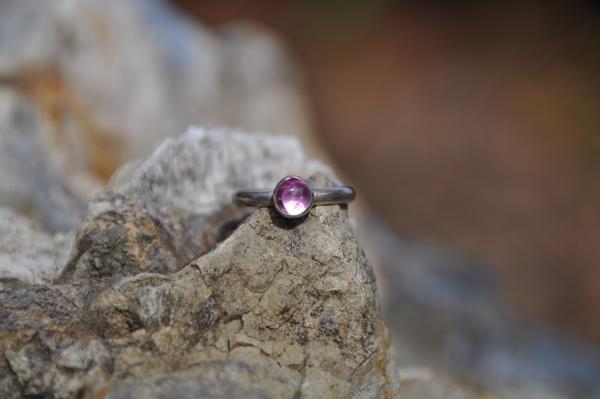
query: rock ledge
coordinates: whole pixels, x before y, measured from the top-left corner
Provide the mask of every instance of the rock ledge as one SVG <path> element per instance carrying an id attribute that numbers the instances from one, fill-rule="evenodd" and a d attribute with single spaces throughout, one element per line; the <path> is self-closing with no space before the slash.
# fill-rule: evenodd
<path id="1" fill-rule="evenodd" d="M 125 168 L 106 191 L 91 201 L 76 235 L 71 258 L 56 281 L 34 284 L 16 279 L 0 280 L 0 295 L 0 393 L 2 397 L 37 395 L 66 398 L 83 394 L 89 397 L 128 398 L 182 397 L 340 397 L 373 398 L 394 396 L 395 388 L 386 331 L 381 318 L 373 270 L 356 241 L 345 206 L 317 206 L 303 220 L 285 220 L 271 209 L 258 209 L 247 217 L 238 210 L 232 210 L 223 194 L 211 195 L 218 183 L 223 193 L 243 184 L 264 186 L 285 173 L 327 172 L 327 167 L 307 161 L 295 140 L 278 138 L 280 145 L 299 150 L 293 160 L 267 155 L 271 137 L 260 135 L 225 134 L 221 131 L 195 131 L 161 145 L 147 160 Z M 244 169 L 229 163 L 234 159 L 257 165 L 246 179 Z M 318 186 L 336 182 L 323 173 L 311 177 Z M 204 196 L 204 207 L 194 207 L 195 195 Z M 217 225 L 222 232 L 205 239 Z M 184 223 L 191 218 L 196 224 Z"/>

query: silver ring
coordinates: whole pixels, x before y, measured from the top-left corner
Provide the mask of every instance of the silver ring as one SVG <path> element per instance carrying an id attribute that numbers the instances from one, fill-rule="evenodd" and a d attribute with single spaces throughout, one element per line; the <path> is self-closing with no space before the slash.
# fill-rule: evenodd
<path id="1" fill-rule="evenodd" d="M 278 213 L 287 218 L 298 218 L 307 214 L 314 205 L 326 205 L 348 203 L 352 201 L 356 196 L 355 191 L 352 187 L 346 186 L 342 186 L 323 188 L 313 188 L 311 184 L 305 180 L 297 176 L 287 176 L 280 180 L 277 184 L 274 190 L 259 190 L 255 189 L 241 190 L 236 192 L 233 197 L 234 204 L 241 206 L 262 207 L 274 206 Z"/>

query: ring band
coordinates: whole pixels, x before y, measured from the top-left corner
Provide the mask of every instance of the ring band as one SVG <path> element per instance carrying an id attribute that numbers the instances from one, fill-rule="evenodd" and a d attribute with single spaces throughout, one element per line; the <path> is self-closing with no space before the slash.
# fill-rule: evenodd
<path id="1" fill-rule="evenodd" d="M 278 183 L 273 191 L 252 189 L 238 191 L 233 195 L 233 200 L 236 205 L 243 206 L 261 207 L 274 206 L 277 211 L 283 216 L 287 218 L 298 218 L 307 214 L 314 205 L 326 205 L 348 203 L 355 199 L 355 191 L 352 187 L 346 186 L 319 188 L 313 188 L 312 185 L 305 180 L 297 176 L 287 176 Z"/>

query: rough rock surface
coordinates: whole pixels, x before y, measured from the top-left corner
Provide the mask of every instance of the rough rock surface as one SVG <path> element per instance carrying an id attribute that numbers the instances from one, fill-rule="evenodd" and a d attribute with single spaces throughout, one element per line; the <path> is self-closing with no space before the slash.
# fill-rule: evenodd
<path id="1" fill-rule="evenodd" d="M 205 126 L 226 126 L 306 137 L 310 132 L 309 118 L 298 74 L 284 47 L 273 35 L 247 25 L 232 26 L 218 32 L 212 31 L 190 20 L 161 0 L 58 0 L 49 2 L 33 0 L 7 0 L 0 3 L 0 160 L 0 205 L 13 207 L 33 216 L 53 232 L 75 227 L 81 207 L 100 188 L 93 177 L 108 178 L 117 167 L 131 159 L 145 156 L 164 138 L 181 131 L 193 123 Z"/>
<path id="2" fill-rule="evenodd" d="M 331 169 L 322 163 L 308 158 L 297 140 L 286 137 L 276 137 L 259 134 L 249 135 L 241 132 L 218 129 L 207 130 L 192 128 L 178 139 L 168 139 L 157 148 L 153 154 L 144 161 L 126 165 L 113 177 L 106 192 L 95 197 L 88 205 L 79 228 L 72 258 L 61 276 L 87 277 L 91 275 L 106 276 L 135 274 L 144 271 L 167 273 L 178 270 L 194 258 L 204 253 L 227 235 L 246 211 L 232 206 L 231 195 L 235 190 L 245 187 L 272 188 L 281 176 L 294 173 L 307 176 L 319 172 L 331 174 Z"/>
<path id="3" fill-rule="evenodd" d="M 70 260 L 54 282 L 30 283 L 15 277 L 0 280 L 0 397 L 42 396 L 131 398 L 186 397 L 358 397 L 392 397 L 397 394 L 385 330 L 380 313 L 373 270 L 355 239 L 345 206 L 315 207 L 305 219 L 288 221 L 266 207 L 236 221 L 228 212 L 231 190 L 241 186 L 270 186 L 283 172 L 307 173 L 328 170 L 320 163 L 307 160 L 296 140 L 231 132 L 191 130 L 185 136 L 165 142 L 146 160 L 121 170 L 105 192 L 89 203 L 74 242 Z M 201 232 L 211 231 L 216 220 L 229 224 L 222 236 L 203 242 Z M 331 176 L 315 174 L 316 184 L 332 184 Z M 196 227 L 182 222 L 189 217 L 198 221 Z M 192 244 L 194 235 L 200 243 Z"/>

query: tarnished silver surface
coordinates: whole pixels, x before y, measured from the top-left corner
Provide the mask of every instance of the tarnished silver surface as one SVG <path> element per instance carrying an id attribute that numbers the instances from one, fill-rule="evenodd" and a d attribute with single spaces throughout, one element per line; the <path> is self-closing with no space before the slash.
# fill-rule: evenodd
<path id="1" fill-rule="evenodd" d="M 326 205 L 344 203 L 348 203 L 355 199 L 356 194 L 354 189 L 349 186 L 338 186 L 340 187 L 319 188 L 313 189 L 314 198 L 313 205 Z M 249 189 L 237 191 L 233 196 L 233 200 L 234 204 L 241 206 L 264 207 L 273 205 L 273 190 Z"/>

